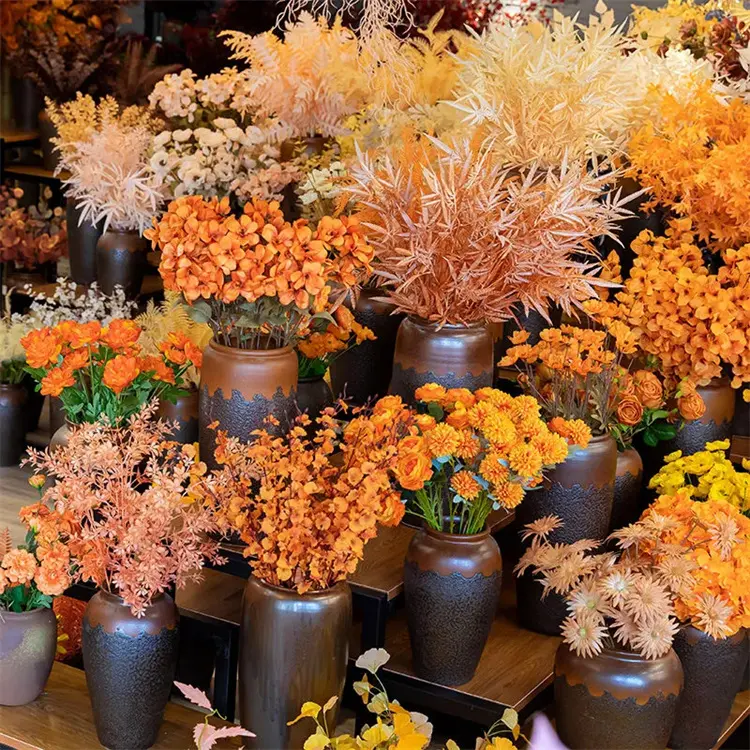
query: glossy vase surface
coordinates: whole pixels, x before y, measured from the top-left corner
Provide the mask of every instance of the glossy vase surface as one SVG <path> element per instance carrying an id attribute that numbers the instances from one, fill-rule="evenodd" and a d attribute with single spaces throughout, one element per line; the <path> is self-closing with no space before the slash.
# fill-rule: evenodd
<path id="1" fill-rule="evenodd" d="M 577 655 L 563 642 L 556 653 L 554 672 L 554 701 L 557 733 L 564 745 L 572 750 L 663 750 L 667 745 L 675 720 L 679 696 L 683 685 L 683 669 L 673 648 L 663 657 L 650 660 L 629 651 L 605 649 L 596 657 L 584 658 Z"/>
<path id="2" fill-rule="evenodd" d="M 178 655 L 178 613 L 173 599 L 165 594 L 154 599 L 141 618 L 137 618 L 119 596 L 100 591 L 89 601 L 84 614 L 82 636 L 82 651 L 87 684 L 98 737 L 102 745 L 110 750 L 145 750 L 156 742 L 175 674 Z"/>
<path id="3" fill-rule="evenodd" d="M 363 405 L 371 399 L 375 400 L 387 394 L 392 372 L 397 333 L 401 322 L 404 318 L 404 314 L 393 314 L 395 307 L 391 304 L 380 299 L 387 293 L 382 289 L 362 289 L 354 309 L 354 315 L 357 322 L 373 331 L 376 337 L 374 341 L 366 341 L 346 351 L 333 360 L 329 369 L 333 394 L 338 397 L 344 395 L 356 405 Z"/>
<path id="4" fill-rule="evenodd" d="M 404 596 L 415 674 L 423 679 L 449 686 L 465 684 L 474 675 L 494 622 L 499 601 L 502 573 L 502 560 L 499 547 L 488 531 L 472 535 L 449 534 L 426 527 L 416 532 L 407 551 L 404 570 Z"/>
<path id="5" fill-rule="evenodd" d="M 16 706 L 26 704 L 34 700 L 42 693 L 53 665 L 57 646 L 57 624 L 55 615 L 51 608 L 40 608 L 26 612 L 16 613 L 0 609 L 0 706 Z"/>
<path id="6" fill-rule="evenodd" d="M 59 161 L 59 154 L 55 149 L 52 138 L 57 137 L 57 130 L 43 108 L 38 115 L 38 127 L 42 157 L 42 164 L 45 169 L 54 172 L 58 165 Z"/>
<path id="7" fill-rule="evenodd" d="M 174 403 L 164 399 L 160 400 L 157 415 L 161 419 L 176 423 L 176 430 L 169 435 L 168 439 L 184 444 L 190 444 L 198 442 L 199 436 L 198 416 L 199 410 L 199 397 L 197 389 L 191 389 L 185 395 L 177 396 Z"/>
<path id="8" fill-rule="evenodd" d="M 64 425 L 66 424 L 67 417 L 60 398 L 49 396 L 49 431 L 52 435 Z"/>
<path id="9" fill-rule="evenodd" d="M 249 746 L 265 750 L 301 750 L 305 741 L 314 731 L 306 720 L 289 727 L 287 723 L 297 717 L 304 702 L 312 701 L 322 705 L 333 696 L 342 697 L 346 677 L 349 633 L 352 625 L 352 600 L 349 584 L 342 582 L 324 591 L 299 594 L 294 590 L 268 585 L 251 575 L 246 586 L 243 601 L 240 641 L 239 676 L 240 717 L 242 725 L 257 735 Z M 328 714 L 329 726 L 336 726 L 336 711 Z"/>
<path id="10" fill-rule="evenodd" d="M 112 295 L 117 285 L 123 287 L 126 298 L 133 299 L 138 298 L 147 267 L 148 241 L 136 232 L 109 229 L 101 235 L 96 244 L 96 279 L 102 292 L 107 295 Z"/>
<path id="11" fill-rule="evenodd" d="M 26 446 L 27 412 L 28 393 L 24 384 L 6 384 L 0 383 L 0 466 L 16 466 Z"/>
<path id="12" fill-rule="evenodd" d="M 542 330 L 559 326 L 562 318 L 562 313 L 559 307 L 553 306 L 548 309 L 549 321 L 540 313 L 534 309 L 525 310 L 521 309 L 515 309 L 515 317 L 505 322 L 503 326 L 501 339 L 496 343 L 495 354 L 497 361 L 504 356 L 511 344 L 511 336 L 517 331 L 522 330 L 529 333 L 528 344 L 534 345 L 540 341 L 539 336 Z"/>
<path id="13" fill-rule="evenodd" d="M 26 374 L 23 380 L 23 384 L 27 394 L 27 399 L 25 411 L 26 417 L 26 423 L 25 428 L 27 433 L 32 432 L 38 429 L 42 411 L 46 397 L 36 390 L 36 380 L 31 376 Z"/>
<path id="14" fill-rule="evenodd" d="M 708 750 L 716 744 L 731 710 L 736 694 L 740 688 L 749 657 L 747 631 L 743 629 L 728 638 L 717 640 L 691 626 L 686 626 L 675 636 L 674 648 L 680 658 L 685 674 L 685 686 L 679 701 L 676 720 L 669 745 L 676 750 Z"/>
<path id="15" fill-rule="evenodd" d="M 81 213 L 71 198 L 67 203 L 66 208 L 68 247 L 71 279 L 77 284 L 88 285 L 96 281 L 96 250 L 98 241 L 102 234 L 102 225 L 96 225 L 87 220 L 82 223 L 80 221 Z"/>
<path id="16" fill-rule="evenodd" d="M 40 111 L 43 105 L 43 99 L 37 87 L 31 79 L 12 77 L 10 83 L 13 112 L 13 120 L 16 127 L 23 131 L 33 131 L 38 130 Z"/>
<path id="17" fill-rule="evenodd" d="M 331 389 L 329 385 L 323 377 L 314 377 L 299 379 L 297 387 L 297 405 L 300 413 L 307 413 L 309 417 L 313 420 L 319 416 L 322 410 L 332 405 L 335 400 Z"/>
<path id="18" fill-rule="evenodd" d="M 636 449 L 630 448 L 623 451 L 618 451 L 617 458 L 617 466 L 612 513 L 610 523 L 610 531 L 621 528 L 636 521 L 645 508 L 642 491 L 643 487 L 643 462 L 640 455 Z"/>
<path id="19" fill-rule="evenodd" d="M 242 349 L 220 345 L 212 340 L 204 350 L 199 389 L 199 434 L 201 459 L 211 468 L 216 468 L 214 457 L 216 431 L 208 428 L 213 422 L 218 421 L 218 429 L 225 430 L 230 437 L 236 437 L 244 441 L 250 440 L 252 431 L 266 427 L 271 431 L 281 431 L 287 429 L 296 412 L 296 394 L 298 374 L 297 356 L 291 347 L 256 350 Z M 280 423 L 277 429 L 264 424 L 264 420 L 272 414 Z"/>
<path id="20" fill-rule="evenodd" d="M 407 404 L 414 404 L 414 391 L 427 383 L 438 383 L 447 388 L 467 388 L 473 391 L 483 387 L 491 387 L 493 382 L 493 338 L 487 326 L 438 325 L 407 316 L 401 323 L 398 330 L 389 392 L 400 396 Z"/>

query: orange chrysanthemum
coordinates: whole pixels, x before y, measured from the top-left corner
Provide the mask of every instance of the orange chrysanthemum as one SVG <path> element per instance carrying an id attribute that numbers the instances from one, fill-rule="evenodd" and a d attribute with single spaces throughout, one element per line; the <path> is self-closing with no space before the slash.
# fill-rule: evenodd
<path id="1" fill-rule="evenodd" d="M 102 331 L 101 340 L 117 352 L 122 353 L 130 352 L 132 348 L 136 345 L 141 334 L 141 329 L 135 321 L 122 319 L 115 319 Z"/>
<path id="2" fill-rule="evenodd" d="M 469 471 L 463 470 L 451 476 L 451 488 L 461 497 L 467 500 L 473 500 L 477 498 L 482 489 L 481 485 L 475 479 Z"/>
<path id="3" fill-rule="evenodd" d="M 34 555 L 23 549 L 12 549 L 2 558 L 2 567 L 7 581 L 12 585 L 25 585 L 32 581 L 37 569 L 37 562 Z"/>
<path id="4" fill-rule="evenodd" d="M 75 385 L 75 379 L 71 370 L 66 367 L 58 367 L 49 371 L 47 375 L 42 378 L 41 383 L 41 394 L 45 396 L 59 397 L 64 389 Z"/>
<path id="5" fill-rule="evenodd" d="M 510 482 L 495 486 L 495 495 L 499 503 L 508 510 L 515 508 L 522 502 L 524 495 L 524 491 L 522 486 L 516 483 Z"/>
<path id="6" fill-rule="evenodd" d="M 105 364 L 102 382 L 118 395 L 133 382 L 140 373 L 139 360 L 135 357 L 120 354 Z"/>
<path id="7" fill-rule="evenodd" d="M 44 327 L 32 331 L 20 340 L 25 351 L 26 361 L 29 367 L 36 368 L 44 368 L 48 366 L 57 364 L 62 348 L 62 343 L 57 334 L 48 327 Z"/>
<path id="8" fill-rule="evenodd" d="M 455 454 L 461 441 L 461 433 L 456 429 L 445 423 L 439 423 L 431 430 L 426 434 L 425 439 L 426 445 L 431 455 L 436 458 L 447 456 L 451 456 Z"/>

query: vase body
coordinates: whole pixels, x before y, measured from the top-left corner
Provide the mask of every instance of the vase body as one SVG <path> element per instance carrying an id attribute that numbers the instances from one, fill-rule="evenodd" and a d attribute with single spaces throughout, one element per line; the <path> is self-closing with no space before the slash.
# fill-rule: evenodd
<path id="1" fill-rule="evenodd" d="M 107 295 L 113 295 L 116 286 L 122 286 L 127 299 L 134 299 L 138 297 L 147 267 L 148 242 L 136 232 L 109 229 L 101 235 L 97 242 L 95 259 L 96 279 L 102 292 Z"/>
<path id="2" fill-rule="evenodd" d="M 334 402 L 334 397 L 330 387 L 323 377 L 313 377 L 300 379 L 297 388 L 297 405 L 300 413 L 307 413 L 311 420 L 316 419 L 325 408 L 331 406 Z"/>
<path id="3" fill-rule="evenodd" d="M 26 612 L 18 613 L 0 610 L 0 705 L 9 706 L 23 705 L 36 699 L 42 692 L 49 676 L 55 658 L 57 643 L 57 624 L 55 615 L 51 608 L 40 608 Z"/>
<path id="4" fill-rule="evenodd" d="M 66 424 L 67 417 L 60 398 L 49 396 L 49 430 L 52 435 L 61 427 Z"/>
<path id="5" fill-rule="evenodd" d="M 59 161 L 59 156 L 51 139 L 57 136 L 57 131 L 55 127 L 44 109 L 38 113 L 38 127 L 42 157 L 42 164 L 45 169 L 54 172 L 58 165 Z"/>
<path id="6" fill-rule="evenodd" d="M 612 512 L 610 523 L 610 531 L 621 528 L 637 520 L 645 506 L 642 500 L 643 472 L 643 463 L 639 453 L 633 447 L 622 451 L 618 451 L 616 476 Z"/>
<path id="7" fill-rule="evenodd" d="M 244 592 L 240 640 L 239 680 L 240 718 L 243 726 L 256 734 L 253 746 L 267 750 L 300 750 L 311 733 L 310 726 L 304 720 L 290 727 L 286 723 L 297 717 L 304 701 L 313 701 L 322 705 L 333 696 L 341 697 L 345 684 L 348 655 L 348 640 L 352 622 L 352 600 L 349 585 L 343 581 L 324 591 L 299 594 L 295 591 L 268 585 L 250 575 Z M 329 726 L 336 726 L 336 717 L 333 711 L 328 717 Z"/>
<path id="8" fill-rule="evenodd" d="M 176 429 L 167 438 L 183 444 L 191 444 L 197 442 L 199 438 L 198 415 L 199 409 L 198 404 L 199 398 L 197 389 L 191 389 L 185 395 L 177 396 L 174 404 L 165 399 L 160 401 L 157 414 L 158 418 L 178 423 Z"/>
<path id="9" fill-rule="evenodd" d="M 663 657 L 650 660 L 628 651 L 604 649 L 599 655 L 589 658 L 579 657 L 563 642 L 556 653 L 554 672 L 554 701 L 557 733 L 564 745 L 572 750 L 583 748 L 594 750 L 663 750 L 666 746 L 674 724 L 679 696 L 683 685 L 683 669 L 673 648 Z"/>
<path id="10" fill-rule="evenodd" d="M 562 312 L 558 306 L 551 306 L 548 310 L 549 320 L 536 310 L 532 308 L 527 312 L 522 309 L 515 311 L 515 319 L 510 319 L 504 323 L 502 337 L 496 346 L 495 352 L 497 359 L 503 358 L 511 344 L 510 339 L 514 332 L 521 330 L 529 332 L 528 344 L 533 345 L 539 342 L 539 336 L 542 330 L 559 326 L 562 318 Z"/>
<path id="11" fill-rule="evenodd" d="M 725 639 L 717 640 L 691 626 L 687 626 L 675 636 L 674 647 L 681 661 L 685 675 L 685 686 L 678 703 L 677 716 L 669 745 L 673 749 L 708 750 L 716 744 L 728 716 L 748 663 L 748 637 L 745 628 Z"/>
<path id="12" fill-rule="evenodd" d="M 434 382 L 449 388 L 467 388 L 473 391 L 483 387 L 491 387 L 493 382 L 493 338 L 487 327 L 482 325 L 469 326 L 445 325 L 440 328 L 435 324 L 407 316 L 401 323 L 397 334 L 392 375 L 389 392 L 400 396 L 406 404 L 415 404 L 414 393 L 416 389 L 428 383 Z"/>
<path id="13" fill-rule="evenodd" d="M 89 285 L 96 280 L 96 250 L 98 241 L 102 234 L 102 225 L 96 225 L 87 220 L 80 224 L 80 212 L 72 199 L 67 201 L 66 210 L 69 259 L 70 267 L 70 277 L 76 284 Z"/>
<path id="14" fill-rule="evenodd" d="M 17 465 L 26 445 L 27 407 L 28 395 L 24 384 L 0 384 L 0 466 L 8 466 Z"/>
<path id="15" fill-rule="evenodd" d="M 454 686 L 468 682 L 473 676 L 487 641 L 496 613 L 501 589 L 502 559 L 498 546 L 487 530 L 479 534 L 463 535 L 445 533 L 424 527 L 414 535 L 407 551 L 404 572 L 404 595 L 415 673 L 417 677 L 444 685 Z"/>
<path id="16" fill-rule="evenodd" d="M 27 394 L 27 399 L 25 411 L 26 419 L 25 429 L 27 433 L 32 432 L 38 429 L 40 419 L 45 399 L 41 392 L 36 390 L 36 380 L 31 376 L 26 374 L 23 380 L 23 384 Z"/>
<path id="17" fill-rule="evenodd" d="M 297 357 L 291 347 L 259 350 L 248 350 L 219 345 L 212 340 L 204 351 L 199 390 L 199 434 L 201 459 L 211 468 L 216 468 L 214 457 L 216 432 L 208 426 L 218 420 L 218 429 L 225 430 L 230 437 L 236 437 L 244 441 L 250 440 L 252 431 L 266 427 L 270 431 L 284 431 L 296 412 L 296 394 L 298 370 Z M 280 423 L 277 429 L 264 424 L 264 420 L 272 414 Z"/>
<path id="18" fill-rule="evenodd" d="M 392 304 L 378 300 L 387 293 L 381 289 L 362 289 L 354 309 L 354 315 L 357 322 L 373 331 L 376 337 L 374 341 L 366 341 L 346 351 L 333 360 L 329 369 L 333 394 L 338 397 L 343 395 L 355 405 L 363 405 L 371 399 L 375 400 L 387 394 L 392 372 L 396 338 L 400 323 L 404 318 L 403 314 L 393 314 L 395 308 Z"/>
<path id="19" fill-rule="evenodd" d="M 554 591 L 550 591 L 543 597 L 544 590 L 540 581 L 534 578 L 531 571 L 527 570 L 524 574 L 516 578 L 516 612 L 519 625 L 525 629 L 551 636 L 559 636 L 562 623 L 568 615 L 567 605 L 564 597 Z"/>
<path id="20" fill-rule="evenodd" d="M 44 102 L 36 85 L 28 78 L 20 78 L 12 77 L 11 82 L 11 92 L 14 123 L 19 130 L 26 131 L 34 131 L 38 129 L 39 123 L 39 114 Z"/>
<path id="21" fill-rule="evenodd" d="M 121 598 L 100 590 L 89 602 L 85 610 L 82 633 L 82 649 L 85 672 L 98 738 L 102 745 L 110 750 L 139 750 L 151 747 L 156 742 L 174 677 L 178 658 L 178 614 L 173 599 L 165 594 L 155 598 L 141 619 L 135 616 Z"/>

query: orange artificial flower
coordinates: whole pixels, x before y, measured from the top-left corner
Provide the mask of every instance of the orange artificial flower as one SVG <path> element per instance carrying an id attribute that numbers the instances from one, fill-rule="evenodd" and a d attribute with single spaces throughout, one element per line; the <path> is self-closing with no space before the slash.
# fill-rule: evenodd
<path id="1" fill-rule="evenodd" d="M 414 396 L 417 401 L 421 401 L 425 403 L 429 403 L 434 402 L 440 404 L 444 403 L 447 391 L 443 386 L 435 383 L 431 383 L 420 387 L 415 390 Z"/>
<path id="2" fill-rule="evenodd" d="M 64 331 L 66 339 L 72 349 L 78 349 L 90 346 L 98 341 L 102 333 L 101 324 L 97 321 L 93 321 L 82 324 L 76 323 L 65 326 Z"/>
<path id="3" fill-rule="evenodd" d="M 643 416 L 643 406 L 637 398 L 627 396 L 619 402 L 617 409 L 617 417 L 620 422 L 627 426 L 634 426 L 640 423 Z"/>
<path id="4" fill-rule="evenodd" d="M 25 585 L 32 581 L 37 569 L 37 562 L 34 556 L 26 550 L 20 549 L 13 549 L 6 553 L 2 561 L 2 566 L 7 581 L 12 585 Z"/>
<path id="5" fill-rule="evenodd" d="M 139 365 L 140 371 L 146 373 L 153 373 L 152 377 L 156 380 L 168 383 L 175 383 L 175 375 L 173 370 L 160 358 L 156 356 L 148 356 L 140 358 Z"/>
<path id="6" fill-rule="evenodd" d="M 706 411 L 706 405 L 702 398 L 697 392 L 693 392 L 678 398 L 677 403 L 680 414 L 685 420 L 696 420 L 702 418 Z"/>
<path id="7" fill-rule="evenodd" d="M 88 349 L 84 348 L 75 349 L 64 356 L 61 367 L 71 372 L 87 367 L 89 365 L 90 357 Z"/>
<path id="8" fill-rule="evenodd" d="M 65 566 L 43 562 L 38 569 L 35 576 L 35 582 L 41 593 L 50 596 L 60 596 L 71 584 L 71 579 L 67 569 Z"/>
<path id="9" fill-rule="evenodd" d="M 133 382 L 140 372 L 139 362 L 137 358 L 133 356 L 129 356 L 120 354 L 105 364 L 102 382 L 118 395 Z"/>
<path id="10" fill-rule="evenodd" d="M 643 407 L 653 409 L 657 409 L 662 406 L 664 397 L 662 384 L 658 377 L 652 372 L 645 370 L 638 370 L 632 375 L 635 392 Z"/>
<path id="11" fill-rule="evenodd" d="M 136 345 L 141 334 L 141 329 L 135 321 L 123 319 L 115 319 L 102 331 L 101 340 L 117 352 L 124 353 L 128 353 Z"/>
<path id="12" fill-rule="evenodd" d="M 403 454 L 399 457 L 394 470 L 395 475 L 399 483 L 404 489 L 411 490 L 417 490 L 422 489 L 424 483 L 430 479 L 433 473 L 430 458 L 423 453 L 412 452 Z"/>
<path id="13" fill-rule="evenodd" d="M 66 367 L 56 367 L 51 370 L 41 379 L 41 388 L 40 393 L 45 396 L 59 397 L 64 389 L 68 387 L 72 387 L 76 382 L 71 370 Z"/>
<path id="14" fill-rule="evenodd" d="M 482 490 L 481 486 L 471 474 L 470 472 L 463 470 L 454 474 L 451 479 L 451 488 L 459 496 L 467 500 L 473 500 L 477 498 Z"/>
<path id="15" fill-rule="evenodd" d="M 20 340 L 25 351 L 27 366 L 34 368 L 44 368 L 57 363 L 62 350 L 62 344 L 57 334 L 48 327 L 32 330 Z"/>

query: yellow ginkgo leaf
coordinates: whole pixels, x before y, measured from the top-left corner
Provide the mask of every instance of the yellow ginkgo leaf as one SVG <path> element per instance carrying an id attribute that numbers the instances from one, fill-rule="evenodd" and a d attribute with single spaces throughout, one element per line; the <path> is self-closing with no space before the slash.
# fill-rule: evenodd
<path id="1" fill-rule="evenodd" d="M 423 750 L 429 743 L 429 739 L 420 734 L 414 733 L 403 737 L 400 736 L 393 750 Z"/>
<path id="2" fill-rule="evenodd" d="M 299 715 L 292 721 L 287 723 L 291 726 L 303 718 L 317 718 L 321 710 L 321 706 L 319 704 L 312 702 L 305 702 L 302 707 Z"/>
<path id="3" fill-rule="evenodd" d="M 323 705 L 323 712 L 326 713 L 333 708 L 336 704 L 338 700 L 338 696 L 333 696 Z"/>
<path id="4" fill-rule="evenodd" d="M 303 750 L 325 750 L 330 747 L 330 740 L 326 733 L 319 727 L 315 734 L 310 736 L 305 742 L 303 746 Z"/>
<path id="5" fill-rule="evenodd" d="M 446 750 L 460 750 L 460 748 L 452 739 L 448 739 L 445 745 Z"/>

